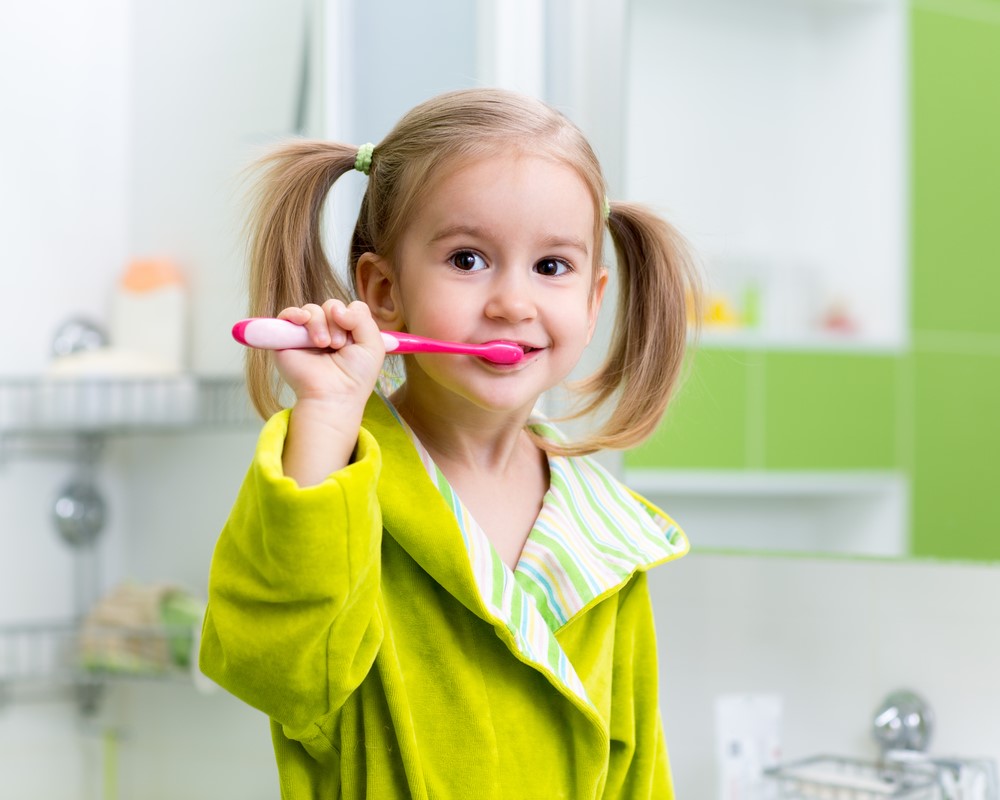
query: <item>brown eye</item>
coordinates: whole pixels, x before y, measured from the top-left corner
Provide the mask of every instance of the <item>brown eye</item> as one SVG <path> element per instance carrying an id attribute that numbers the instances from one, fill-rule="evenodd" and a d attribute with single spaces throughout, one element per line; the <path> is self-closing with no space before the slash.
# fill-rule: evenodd
<path id="1" fill-rule="evenodd" d="M 544 276 L 559 276 L 571 270 L 568 264 L 560 259 L 544 259 L 536 263 L 535 267 L 535 271 Z"/>
<path id="2" fill-rule="evenodd" d="M 450 257 L 449 261 L 453 266 L 462 271 L 477 271 L 485 268 L 486 264 L 482 257 L 473 251 L 459 251 Z"/>

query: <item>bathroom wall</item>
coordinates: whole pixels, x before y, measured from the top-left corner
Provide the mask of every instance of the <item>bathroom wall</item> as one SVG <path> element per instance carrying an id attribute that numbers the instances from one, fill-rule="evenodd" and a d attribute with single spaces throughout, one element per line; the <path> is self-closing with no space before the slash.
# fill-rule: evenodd
<path id="1" fill-rule="evenodd" d="M 0 85 L 5 109 L 0 141 L 0 239 L 3 243 L 0 286 L 7 301 L 1 323 L 0 380 L 41 374 L 47 367 L 53 333 L 59 324 L 76 315 L 106 324 L 112 283 L 133 256 L 164 256 L 177 262 L 192 289 L 190 365 L 201 375 L 238 374 L 241 354 L 227 332 L 245 305 L 238 219 L 242 211 L 239 169 L 265 143 L 293 132 L 303 44 L 305 2 L 143 2 L 104 0 L 83 5 L 54 1 L 7 3 L 0 32 Z M 161 797 L 221 797 L 247 762 L 270 762 L 268 730 L 258 715 L 230 698 L 197 694 L 190 686 L 149 684 L 112 686 L 95 716 L 81 717 L 68 694 L 44 690 L 31 702 L 9 702 L 0 690 L 0 797 L 34 798 Z M 212 548 L 256 436 L 250 428 L 141 436 L 107 442 L 95 477 L 108 505 L 108 522 L 95 548 L 101 590 L 124 580 L 169 580 L 203 594 Z M 74 471 L 70 462 L 22 440 L 4 440 L 0 456 L 0 625 L 68 621 L 77 613 L 73 589 L 75 566 L 72 551 L 58 539 L 50 520 L 52 500 Z M 273 774 L 262 769 L 243 796 L 275 797 L 278 793 Z"/>
<path id="2" fill-rule="evenodd" d="M 100 318 L 110 280 L 128 255 L 127 155 L 130 145 L 128 129 L 128 17 L 126 0 L 100 0 L 88 5 L 50 2 L 6 4 L 0 34 L 0 72 L 5 121 L 0 130 L 0 233 L 3 246 L 0 291 L 5 300 L 0 326 L 0 378 L 38 373 L 46 363 L 55 326 L 76 314 Z M 68 619 L 74 612 L 72 552 L 56 536 L 49 517 L 54 494 L 72 473 L 67 465 L 36 457 L 13 455 L 8 442 L 0 457 L 0 625 Z M 82 736 L 72 704 L 9 705 L 0 694 L 0 797 L 76 797 L 78 788 L 94 784 L 87 773 L 93 741 Z M 122 523 L 112 515 L 101 541 L 102 571 L 109 578 L 121 572 Z M 108 502 L 117 508 L 123 494 L 122 483 L 102 470 L 98 480 Z"/>

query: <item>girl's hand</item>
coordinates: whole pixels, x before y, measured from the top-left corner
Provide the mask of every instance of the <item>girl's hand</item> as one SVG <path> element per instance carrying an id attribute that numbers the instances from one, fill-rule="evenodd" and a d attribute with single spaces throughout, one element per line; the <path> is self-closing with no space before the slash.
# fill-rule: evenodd
<path id="1" fill-rule="evenodd" d="M 283 350 L 275 352 L 275 362 L 280 375 L 300 401 L 335 403 L 358 401 L 363 405 L 375 387 L 385 356 L 384 342 L 367 305 L 358 300 L 346 306 L 341 300 L 329 299 L 321 306 L 314 304 L 284 309 L 277 317 L 305 327 L 316 350 Z"/>
<path id="2" fill-rule="evenodd" d="M 346 307 L 340 300 L 330 299 L 321 306 L 312 304 L 284 309 L 278 317 L 305 326 L 316 349 L 312 350 L 289 349 L 275 352 L 275 361 L 280 375 L 296 395 L 282 457 L 284 472 L 302 487 L 321 483 L 328 475 L 349 463 L 356 444 L 364 408 L 376 384 L 385 356 L 384 342 L 366 304 L 357 300 Z"/>

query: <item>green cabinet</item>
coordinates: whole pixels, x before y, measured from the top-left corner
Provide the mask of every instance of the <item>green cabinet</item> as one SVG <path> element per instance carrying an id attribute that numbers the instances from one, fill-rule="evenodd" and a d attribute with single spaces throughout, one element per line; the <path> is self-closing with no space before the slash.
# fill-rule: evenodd
<path id="1" fill-rule="evenodd" d="M 899 467 L 901 447 L 897 408 L 899 359 L 889 355 L 854 353 L 776 351 L 704 348 L 693 352 L 689 373 L 663 423 L 649 442 L 625 455 L 627 468 L 805 471 L 890 470 Z"/>
<path id="2" fill-rule="evenodd" d="M 888 470 L 898 467 L 899 435 L 896 413 L 898 358 L 886 354 L 804 353 L 767 353 L 765 360 L 766 399 L 763 425 L 766 432 L 765 467 L 777 470 Z"/>
<path id="3" fill-rule="evenodd" d="M 1000 356 L 917 350 L 913 356 L 916 432 L 914 447 L 914 467 L 912 477 L 912 554 L 916 556 L 994 561 L 1000 559 L 1000 467 L 997 460 L 1000 453 Z"/>

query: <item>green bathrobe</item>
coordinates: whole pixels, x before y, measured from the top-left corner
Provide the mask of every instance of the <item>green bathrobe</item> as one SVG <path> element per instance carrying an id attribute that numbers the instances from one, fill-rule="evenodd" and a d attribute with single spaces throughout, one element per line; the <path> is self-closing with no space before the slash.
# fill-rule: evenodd
<path id="1" fill-rule="evenodd" d="M 281 457 L 289 412 L 279 413 L 264 425 L 253 462 L 214 553 L 200 660 L 205 675 L 270 717 L 282 798 L 403 798 L 510 799 L 673 798 L 673 793 L 658 705 L 656 643 L 645 569 L 686 553 L 687 539 L 666 515 L 631 494 L 590 459 L 549 458 L 551 487 L 515 572 L 505 566 L 415 438 L 383 399 L 375 395 L 368 404 L 353 463 L 316 486 L 303 488 L 282 474 Z"/>

